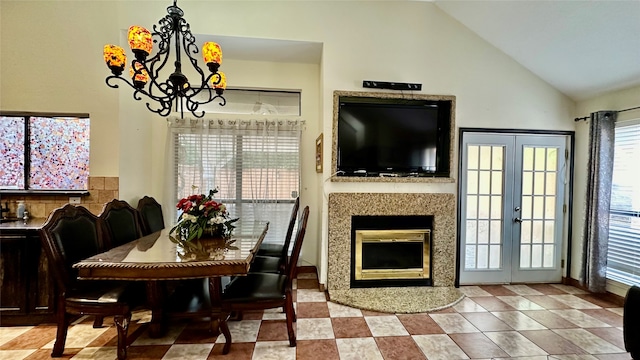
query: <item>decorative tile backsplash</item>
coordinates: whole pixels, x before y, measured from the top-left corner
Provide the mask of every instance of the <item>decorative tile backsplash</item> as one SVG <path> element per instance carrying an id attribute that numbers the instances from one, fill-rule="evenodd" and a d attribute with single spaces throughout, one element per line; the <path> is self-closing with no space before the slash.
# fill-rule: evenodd
<path id="1" fill-rule="evenodd" d="M 63 206 L 69 202 L 69 196 L 33 195 L 2 195 L 0 202 L 4 209 L 6 202 L 10 210 L 10 217 L 15 217 L 17 206 L 17 201 L 24 201 L 28 212 L 31 217 L 46 218 L 55 209 Z M 97 215 L 102 211 L 103 205 L 113 199 L 119 199 L 119 177 L 89 177 L 89 196 L 81 196 L 81 205 L 87 208 L 93 213 Z"/>

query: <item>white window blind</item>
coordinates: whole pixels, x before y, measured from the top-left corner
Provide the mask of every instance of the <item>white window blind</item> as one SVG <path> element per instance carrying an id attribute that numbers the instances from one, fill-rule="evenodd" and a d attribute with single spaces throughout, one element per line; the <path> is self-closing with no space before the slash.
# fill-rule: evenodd
<path id="1" fill-rule="evenodd" d="M 260 120 L 247 118 L 241 119 L 191 120 L 171 119 L 175 195 L 174 201 L 195 193 L 206 193 L 211 189 L 217 188 L 219 192 L 215 195 L 215 200 L 225 203 L 232 217 L 240 217 L 243 224 L 250 224 L 253 220 L 270 221 L 269 231 L 264 241 L 281 243 L 284 238 L 294 200 L 299 195 L 300 181 L 300 146 L 301 120 L 295 119 L 270 119 Z"/>
<path id="2" fill-rule="evenodd" d="M 610 214 L 610 221 L 607 266 L 607 278 L 629 285 L 640 284 L 640 184 L 638 166 L 638 161 L 640 157 L 640 124 L 627 125 L 629 126 L 619 125 L 615 131 L 615 149 Z"/>

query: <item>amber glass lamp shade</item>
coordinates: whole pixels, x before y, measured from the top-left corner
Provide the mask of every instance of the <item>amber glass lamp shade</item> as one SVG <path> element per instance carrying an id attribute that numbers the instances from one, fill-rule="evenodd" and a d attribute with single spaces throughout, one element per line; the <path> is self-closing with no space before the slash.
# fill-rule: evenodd
<path id="1" fill-rule="evenodd" d="M 222 52 L 220 47 L 217 43 L 213 42 L 206 42 L 202 48 L 204 62 L 206 63 L 212 73 L 216 73 L 219 67 L 222 63 Z"/>
<path id="2" fill-rule="evenodd" d="M 145 84 L 149 81 L 149 77 L 148 73 L 140 63 L 134 61 L 135 67 L 135 71 L 133 65 L 130 69 L 130 75 L 134 85 L 138 89 L 143 88 Z"/>
<path id="3" fill-rule="evenodd" d="M 115 45 L 105 45 L 103 50 L 104 58 L 106 64 L 113 74 L 117 76 L 121 75 L 124 70 L 126 61 L 126 56 L 123 48 Z"/>
<path id="4" fill-rule="evenodd" d="M 129 28 L 128 34 L 128 38 L 129 46 L 136 56 L 137 60 L 144 60 L 152 51 L 152 36 L 149 30 L 143 27 L 134 25 Z"/>
<path id="5" fill-rule="evenodd" d="M 215 90 L 218 95 L 222 95 L 227 86 L 226 75 L 221 71 L 217 73 L 219 77 L 219 81 L 217 81 L 217 82 L 213 80 L 215 78 L 212 78 L 212 82 L 214 86 Z"/>

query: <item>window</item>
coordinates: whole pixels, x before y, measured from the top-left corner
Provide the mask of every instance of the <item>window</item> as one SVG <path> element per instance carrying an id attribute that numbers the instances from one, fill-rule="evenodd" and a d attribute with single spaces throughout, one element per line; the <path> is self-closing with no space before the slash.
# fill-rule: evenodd
<path id="1" fill-rule="evenodd" d="M 46 190 L 86 190 L 88 185 L 89 165 L 89 116 L 84 114 L 79 115 L 24 114 L 0 114 L 0 190 L 33 190 L 37 191 Z"/>
<path id="2" fill-rule="evenodd" d="M 172 128 L 173 138 L 175 202 L 194 193 L 207 193 L 209 189 L 217 188 L 216 200 L 224 203 L 233 217 L 240 217 L 246 225 L 252 220 L 270 221 L 269 233 L 264 241 L 283 242 L 293 202 L 298 195 L 300 186 L 300 134 L 298 120 L 291 124 L 276 120 L 246 120 L 239 122 L 235 120 L 205 120 L 192 122 L 188 128 L 177 126 Z M 193 186 L 199 188 L 194 191 Z"/>
<path id="3" fill-rule="evenodd" d="M 607 266 L 607 278 L 629 285 L 640 284 L 640 183 L 638 179 L 637 162 L 640 157 L 640 124 L 626 125 L 622 122 L 615 130 L 615 150 L 610 213 L 610 221 Z"/>

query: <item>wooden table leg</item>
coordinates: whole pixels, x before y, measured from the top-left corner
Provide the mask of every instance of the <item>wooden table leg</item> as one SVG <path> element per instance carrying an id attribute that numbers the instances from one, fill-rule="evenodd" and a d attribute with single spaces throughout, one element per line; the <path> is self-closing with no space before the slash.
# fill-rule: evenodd
<path id="1" fill-rule="evenodd" d="M 153 338 L 158 338 L 164 335 L 166 329 L 165 326 L 164 315 L 162 306 L 163 302 L 163 290 L 160 281 L 148 281 L 146 285 L 148 306 L 150 307 L 152 314 L 151 322 L 149 328 L 149 335 Z"/>
<path id="2" fill-rule="evenodd" d="M 221 279 L 220 277 L 209 277 L 209 291 L 211 306 L 211 321 L 210 323 L 211 329 L 210 329 L 214 336 L 220 335 L 219 322 L 219 317 L 221 313 L 220 305 L 222 288 Z"/>

